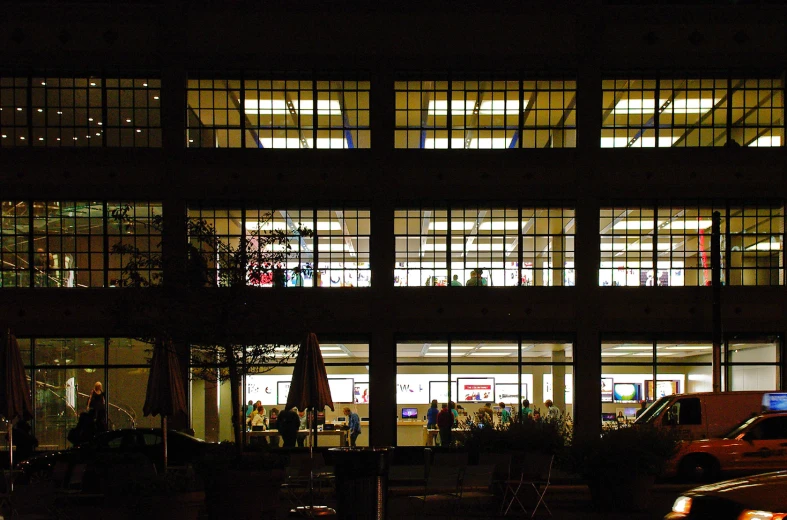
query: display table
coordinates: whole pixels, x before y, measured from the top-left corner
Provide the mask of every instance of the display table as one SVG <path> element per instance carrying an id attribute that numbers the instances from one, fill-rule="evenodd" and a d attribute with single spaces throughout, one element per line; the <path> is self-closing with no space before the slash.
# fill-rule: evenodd
<path id="1" fill-rule="evenodd" d="M 425 446 L 434 446 L 436 437 L 439 433 L 439 429 L 429 430 L 424 426 L 423 431 L 423 438 Z M 453 428 L 452 433 L 455 440 L 457 434 L 463 434 L 470 431 L 464 428 Z"/>
<path id="2" fill-rule="evenodd" d="M 427 421 L 421 420 L 397 420 L 397 444 L 400 446 L 423 446 L 424 442 L 423 435 L 421 430 L 425 427 Z"/>
<path id="3" fill-rule="evenodd" d="M 347 431 L 343 430 L 327 430 L 329 431 L 322 430 L 317 432 L 318 437 L 327 438 L 336 437 L 338 440 L 338 446 L 343 447 L 348 445 L 348 440 Z M 277 430 L 267 430 L 265 431 L 252 431 L 246 432 L 247 438 L 247 442 L 250 442 L 253 437 L 262 437 L 266 438 L 275 437 L 281 437 L 281 433 Z M 306 430 L 299 430 L 299 434 L 303 434 L 307 436 L 307 446 L 311 436 L 308 434 L 313 433 Z M 317 444 L 320 444 L 319 439 Z"/>

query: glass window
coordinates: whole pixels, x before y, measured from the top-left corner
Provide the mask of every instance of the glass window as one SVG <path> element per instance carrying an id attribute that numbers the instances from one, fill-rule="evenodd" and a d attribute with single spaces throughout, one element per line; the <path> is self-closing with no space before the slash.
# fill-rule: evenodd
<path id="1" fill-rule="evenodd" d="M 332 81 L 294 78 L 284 80 L 199 78 L 188 80 L 187 95 L 187 147 L 276 149 L 283 148 L 349 149 L 370 147 L 370 82 L 366 80 L 336 80 Z"/>
<path id="2" fill-rule="evenodd" d="M 690 204 L 677 202 L 669 205 L 630 205 L 612 208 L 602 208 L 600 214 L 600 258 L 599 286 L 710 286 L 712 281 L 712 221 L 714 212 L 720 213 L 720 230 L 721 276 L 723 284 L 738 285 L 779 285 L 783 283 L 783 257 L 781 250 L 784 237 L 783 204 L 770 204 L 733 205 L 720 203 Z"/>
<path id="3" fill-rule="evenodd" d="M 405 79 L 395 82 L 395 99 L 396 121 L 395 148 L 447 149 L 565 148 L 576 147 L 576 82 L 571 80 L 501 80 L 490 78 L 443 80 L 432 78 L 424 79 L 421 75 L 411 74 Z"/>
<path id="4" fill-rule="evenodd" d="M 734 337 L 725 341 L 725 347 L 722 351 L 722 362 L 725 370 L 727 390 L 772 390 L 780 388 L 780 362 L 781 340 L 778 336 L 765 336 L 760 338 L 754 337 Z"/>
<path id="5" fill-rule="evenodd" d="M 15 77 L 13 73 L 9 75 L 0 75 L 0 146 L 85 147 L 161 147 L 160 78 L 121 78 L 86 74 L 67 77 L 60 74 L 34 75 L 30 77 Z"/>
<path id="6" fill-rule="evenodd" d="M 661 77 L 654 75 L 639 78 L 630 75 L 616 79 L 606 79 L 602 81 L 603 98 L 601 148 L 697 147 L 738 147 L 742 146 L 761 147 L 784 146 L 782 79 L 777 77 L 749 78 L 731 78 Z"/>
<path id="7" fill-rule="evenodd" d="M 140 202 L 108 202 L 107 207 L 108 218 L 107 225 L 107 240 L 110 252 L 109 258 L 110 264 L 108 271 L 109 285 L 112 287 L 160 285 L 162 277 L 161 238 L 163 227 L 162 207 L 160 203 Z"/>
<path id="8" fill-rule="evenodd" d="M 574 250 L 573 237 L 575 232 L 574 209 L 544 206 L 540 207 L 477 208 L 467 207 L 403 209 L 395 210 L 394 221 L 396 264 L 393 283 L 397 286 L 497 286 L 541 285 L 548 286 L 574 285 Z"/>

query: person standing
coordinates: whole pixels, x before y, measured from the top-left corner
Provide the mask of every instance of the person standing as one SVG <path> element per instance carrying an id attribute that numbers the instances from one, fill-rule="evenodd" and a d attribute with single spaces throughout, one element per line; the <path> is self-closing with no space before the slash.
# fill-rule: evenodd
<path id="1" fill-rule="evenodd" d="M 454 274 L 451 283 L 450 281 L 450 286 L 462 286 L 462 283 L 459 281 L 458 276 L 457 274 Z"/>
<path id="2" fill-rule="evenodd" d="M 351 411 L 350 407 L 344 407 L 343 409 L 344 415 L 348 417 L 348 425 L 350 441 L 350 445 L 355 448 L 357 437 L 360 435 L 361 431 L 360 419 L 357 413 Z"/>
<path id="3" fill-rule="evenodd" d="M 87 411 L 90 413 L 95 424 L 95 432 L 98 433 L 107 431 L 107 420 L 106 397 L 101 382 L 96 382 L 87 402 Z"/>
<path id="4" fill-rule="evenodd" d="M 559 408 L 553 404 L 553 400 L 547 399 L 544 403 L 547 409 L 547 413 L 545 419 L 549 421 L 559 420 L 561 418 L 562 414 Z"/>
<path id="5" fill-rule="evenodd" d="M 438 414 L 436 420 L 437 426 L 439 430 L 441 446 L 450 447 L 452 444 L 452 429 L 454 425 L 454 417 L 449 409 L 448 404 L 444 403 L 443 402 L 442 409 Z"/>
<path id="6" fill-rule="evenodd" d="M 431 402 L 430 408 L 428 409 L 426 417 L 427 419 L 427 430 L 437 429 L 437 417 L 439 413 L 438 404 L 437 400 L 433 399 Z"/>
<path id="7" fill-rule="evenodd" d="M 282 437 L 284 448 L 294 448 L 296 443 L 298 432 L 300 425 L 300 419 L 294 409 L 285 409 L 278 414 L 276 426 Z"/>
<path id="8" fill-rule="evenodd" d="M 458 419 L 459 415 L 457 410 L 456 407 L 456 403 L 453 401 L 449 401 L 448 406 L 449 409 L 452 414 L 453 418 L 453 427 L 456 428 L 458 427 Z"/>
<path id="9" fill-rule="evenodd" d="M 639 418 L 642 413 L 647 409 L 648 405 L 647 406 L 647 401 L 643 400 L 640 403 L 641 407 L 636 412 L 635 418 Z"/>
<path id="10" fill-rule="evenodd" d="M 491 403 L 486 403 L 477 411 L 478 420 L 479 424 L 481 424 L 489 426 L 493 426 L 493 422 L 494 412 L 491 407 Z"/>
<path id="11" fill-rule="evenodd" d="M 505 402 L 500 402 L 499 404 L 501 416 L 501 425 L 508 426 L 511 420 L 511 415 L 510 411 L 506 407 Z"/>
<path id="12" fill-rule="evenodd" d="M 523 419 L 533 419 L 533 410 L 530 405 L 529 399 L 524 399 L 522 402 L 521 412 L 521 416 Z"/>

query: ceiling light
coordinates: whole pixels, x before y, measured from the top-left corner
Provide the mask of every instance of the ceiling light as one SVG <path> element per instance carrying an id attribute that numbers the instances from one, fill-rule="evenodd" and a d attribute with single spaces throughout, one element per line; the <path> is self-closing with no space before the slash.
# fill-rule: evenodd
<path id="1" fill-rule="evenodd" d="M 747 146 L 752 147 L 781 147 L 781 136 L 761 136 L 756 139 Z"/>
<path id="2" fill-rule="evenodd" d="M 20 136 L 20 140 L 25 140 L 25 137 L 24 136 Z"/>
<path id="3" fill-rule="evenodd" d="M 519 223 L 516 221 L 493 221 L 491 222 L 484 222 L 478 226 L 480 230 L 492 230 L 496 231 L 507 230 L 519 230 Z"/>
<path id="4" fill-rule="evenodd" d="M 493 244 L 485 243 L 478 243 L 474 242 L 470 244 L 465 244 L 465 251 L 505 251 L 505 244 L 501 243 L 491 243 Z"/>
<path id="5" fill-rule="evenodd" d="M 143 131 L 140 129 L 136 129 L 136 133 L 140 133 Z"/>
<path id="6" fill-rule="evenodd" d="M 629 147 L 629 144 L 633 138 L 633 135 L 631 138 L 627 137 L 601 137 L 600 148 L 624 148 Z M 656 145 L 656 137 L 641 137 L 633 141 L 630 147 L 635 148 L 654 148 Z M 660 136 L 658 142 L 659 148 L 666 148 L 670 147 L 678 140 L 678 136 L 671 137 L 669 136 Z"/>
<path id="7" fill-rule="evenodd" d="M 41 84 L 42 86 L 46 86 L 46 82 L 43 82 L 42 80 Z"/>
<path id="8" fill-rule="evenodd" d="M 143 87 L 148 87 L 148 83 L 143 83 Z"/>
<path id="9" fill-rule="evenodd" d="M 3 139 L 7 138 L 7 135 L 6 134 L 2 134 L 2 138 L 5 138 Z"/>
<path id="10" fill-rule="evenodd" d="M 699 350 L 710 350 L 713 348 L 710 346 L 669 346 L 665 347 L 662 347 L 666 350 L 692 351 Z"/>
<path id="11" fill-rule="evenodd" d="M 610 352 L 602 352 L 601 355 L 603 357 L 617 357 L 624 356 L 628 353 L 618 352 L 614 353 Z"/>
<path id="12" fill-rule="evenodd" d="M 341 347 L 337 346 L 325 346 L 321 345 L 320 347 L 321 351 L 342 351 Z"/>
<path id="13" fill-rule="evenodd" d="M 248 114 L 257 114 L 288 115 L 291 111 L 300 112 L 314 112 L 314 104 L 313 100 L 292 100 L 288 103 L 285 99 L 248 99 L 244 101 L 244 111 Z M 338 100 L 317 100 L 317 115 L 333 115 L 342 116 L 341 106 Z"/>
<path id="14" fill-rule="evenodd" d="M 503 357 L 512 355 L 512 352 L 483 352 L 478 351 L 474 352 L 471 352 L 467 355 L 474 357 Z"/>
<path id="15" fill-rule="evenodd" d="M 472 229 L 475 224 L 475 221 L 469 221 L 455 220 L 451 222 L 451 230 L 467 230 Z M 448 228 L 448 221 L 431 221 L 428 226 L 428 229 L 432 230 L 441 231 L 446 231 Z"/>
<path id="16" fill-rule="evenodd" d="M 44 138 L 43 137 L 39 137 L 38 140 L 40 141 L 44 141 Z"/>
<path id="17" fill-rule="evenodd" d="M 130 123 L 133 121 L 130 119 L 126 119 L 127 124 L 128 123 Z"/>
<path id="18" fill-rule="evenodd" d="M 771 237 L 771 241 L 765 241 L 759 242 L 745 248 L 746 251 L 764 251 L 781 250 L 781 242 L 775 237 Z"/>
<path id="19" fill-rule="evenodd" d="M 160 99 L 159 96 L 154 96 L 153 98 L 154 100 L 158 100 Z"/>
<path id="20" fill-rule="evenodd" d="M 39 111 L 37 112 L 42 113 L 43 111 L 43 109 L 40 108 L 36 110 Z"/>
<path id="21" fill-rule="evenodd" d="M 271 222 L 272 221 L 263 222 L 251 220 L 247 220 L 245 226 L 247 230 L 251 230 L 270 231 L 274 229 L 279 230 L 287 230 L 288 228 L 285 223 L 281 221 Z M 317 231 L 338 231 L 343 229 L 339 222 L 335 221 L 319 220 L 317 223 Z M 312 229 L 314 223 L 310 222 L 293 222 L 293 226 L 296 228 Z"/>
<path id="22" fill-rule="evenodd" d="M 342 352 L 340 353 L 323 353 L 322 356 L 325 357 L 349 357 L 347 353 Z"/>
<path id="23" fill-rule="evenodd" d="M 18 111 L 22 111 L 23 109 L 18 107 L 17 110 Z"/>
<path id="24" fill-rule="evenodd" d="M 499 346 L 491 345 L 484 345 L 479 347 L 479 349 L 500 350 L 518 350 L 519 346 L 503 346 L 497 345 Z"/>
<path id="25" fill-rule="evenodd" d="M 477 113 L 480 115 L 513 115 L 519 113 L 520 105 L 518 99 L 498 99 L 481 101 L 480 105 L 476 111 L 477 100 L 456 100 L 451 100 L 450 106 L 452 115 L 470 115 Z M 448 115 L 448 100 L 430 100 L 427 109 L 429 115 L 434 116 L 444 116 Z M 525 99 L 525 107 L 527 104 L 527 99 Z"/>
<path id="26" fill-rule="evenodd" d="M 61 111 L 57 111 L 58 116 L 59 115 L 61 115 L 64 113 Z"/>
<path id="27" fill-rule="evenodd" d="M 263 148 L 282 149 L 314 148 L 314 139 L 308 138 L 303 141 L 298 138 L 281 138 L 259 137 L 259 142 Z M 343 149 L 348 147 L 344 138 L 317 138 L 316 148 L 321 149 Z"/>
<path id="28" fill-rule="evenodd" d="M 444 357 L 448 354 L 446 353 L 436 353 L 428 352 L 422 355 L 429 357 Z"/>
<path id="29" fill-rule="evenodd" d="M 624 346 L 619 346 L 613 347 L 613 349 L 618 350 L 652 350 L 652 346 L 632 346 L 622 345 Z"/>
<path id="30" fill-rule="evenodd" d="M 712 220 L 706 220 L 677 220 L 669 222 L 664 226 L 664 229 L 696 230 L 703 229 L 709 229 L 712 225 Z"/>
<path id="31" fill-rule="evenodd" d="M 96 83 L 95 82 L 91 82 L 90 85 L 91 86 L 96 86 Z"/>
<path id="32" fill-rule="evenodd" d="M 465 351 L 472 350 L 476 347 L 468 346 L 452 346 L 451 349 L 453 351 Z M 430 346 L 429 349 L 432 350 L 447 350 L 449 346 Z"/>
<path id="33" fill-rule="evenodd" d="M 700 98 L 688 99 L 659 99 L 659 107 L 664 107 L 663 112 L 669 114 L 701 114 L 709 111 L 722 100 L 718 99 Z M 654 99 L 621 99 L 613 109 L 613 113 L 644 114 L 651 114 L 655 113 L 655 103 Z"/>
<path id="34" fill-rule="evenodd" d="M 624 229 L 631 230 L 650 229 L 654 229 L 654 219 L 640 220 L 630 220 L 626 219 L 618 222 L 614 224 L 613 229 Z M 655 225 L 661 226 L 664 221 L 657 221 Z"/>

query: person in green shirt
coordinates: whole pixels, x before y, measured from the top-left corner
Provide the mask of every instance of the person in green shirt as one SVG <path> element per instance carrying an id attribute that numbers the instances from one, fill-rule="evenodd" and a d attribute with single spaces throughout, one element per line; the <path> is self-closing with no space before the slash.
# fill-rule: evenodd
<path id="1" fill-rule="evenodd" d="M 530 405 L 530 403 L 528 399 L 524 399 L 522 402 L 521 414 L 523 418 L 527 418 L 532 419 L 533 414 L 533 410 Z"/>
<path id="2" fill-rule="evenodd" d="M 453 277 L 452 281 L 450 283 L 451 286 L 462 286 L 462 283 L 459 281 L 458 276 L 459 275 L 454 274 Z"/>
<path id="3" fill-rule="evenodd" d="M 504 402 L 500 402 L 499 405 L 501 413 L 501 425 L 507 425 L 510 423 L 511 419 L 511 415 L 510 411 L 506 408 L 506 406 Z"/>

